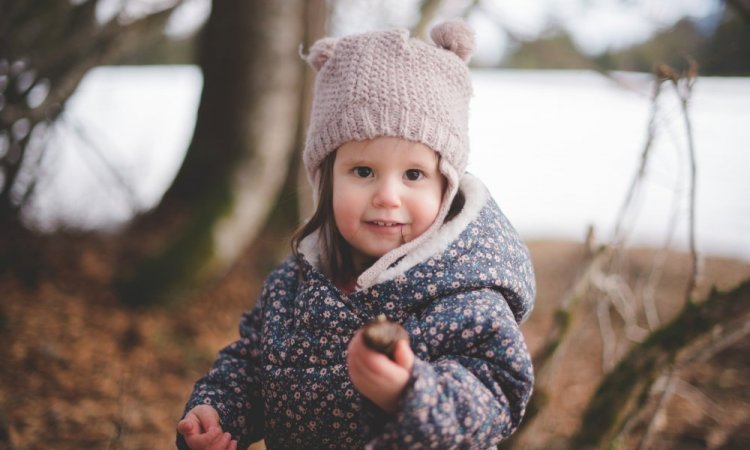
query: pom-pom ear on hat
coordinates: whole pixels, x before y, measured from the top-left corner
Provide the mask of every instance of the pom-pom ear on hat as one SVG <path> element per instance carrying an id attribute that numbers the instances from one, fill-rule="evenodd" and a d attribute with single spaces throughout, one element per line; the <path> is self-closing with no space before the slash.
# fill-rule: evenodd
<path id="1" fill-rule="evenodd" d="M 309 65 L 317 71 L 319 71 L 324 65 L 333 55 L 338 39 L 333 37 L 327 37 L 316 41 L 310 49 L 310 53 L 305 58 Z"/>
<path id="2" fill-rule="evenodd" d="M 467 23 L 460 19 L 454 19 L 438 25 L 431 29 L 430 35 L 432 39 L 437 45 L 458 55 L 463 61 L 468 62 L 472 55 L 474 48 L 474 33 Z"/>

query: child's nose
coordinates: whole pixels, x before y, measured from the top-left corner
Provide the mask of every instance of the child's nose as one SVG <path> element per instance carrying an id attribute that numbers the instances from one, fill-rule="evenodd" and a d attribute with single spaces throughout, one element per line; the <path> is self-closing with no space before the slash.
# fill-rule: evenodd
<path id="1" fill-rule="evenodd" d="M 397 181 L 390 179 L 385 179 L 378 183 L 377 189 L 373 197 L 373 204 L 377 207 L 392 208 L 399 207 L 401 203 L 399 191 L 399 184 Z"/>

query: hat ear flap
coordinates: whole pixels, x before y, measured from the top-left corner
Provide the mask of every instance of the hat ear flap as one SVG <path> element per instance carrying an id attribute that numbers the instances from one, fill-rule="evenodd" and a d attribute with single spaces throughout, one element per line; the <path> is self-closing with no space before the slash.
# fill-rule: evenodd
<path id="1" fill-rule="evenodd" d="M 474 50 L 474 33 L 467 23 L 460 19 L 454 19 L 438 25 L 431 29 L 430 35 L 433 41 L 439 46 L 454 53 L 467 63 L 471 57 Z"/>
<path id="2" fill-rule="evenodd" d="M 309 53 L 305 58 L 308 63 L 315 71 L 319 71 L 333 55 L 338 39 L 331 37 L 327 37 L 316 41 L 310 49 Z"/>

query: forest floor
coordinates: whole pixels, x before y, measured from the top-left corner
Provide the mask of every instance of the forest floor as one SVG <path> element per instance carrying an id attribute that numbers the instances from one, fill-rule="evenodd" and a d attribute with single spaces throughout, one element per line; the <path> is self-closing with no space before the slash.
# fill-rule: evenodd
<path id="1" fill-rule="evenodd" d="M 57 237 L 30 248 L 26 259 L 13 262 L 15 270 L 0 277 L 0 449 L 173 449 L 174 429 L 194 381 L 209 368 L 217 351 L 236 337 L 239 315 L 254 303 L 263 277 L 272 264 L 265 249 L 252 248 L 223 279 L 175 304 L 147 309 L 127 308 L 119 304 L 112 288 L 116 248 L 108 239 Z M 659 419 L 655 448 L 750 449 L 750 345 L 745 338 L 708 361 L 680 372 L 676 393 Z M 594 306 L 584 302 L 570 343 L 561 352 L 552 374 L 541 381 L 550 396 L 548 406 L 531 425 L 535 431 L 521 437 L 524 448 L 552 447 L 555 441 L 571 434 L 579 424 L 579 417 L 602 374 L 602 341 Z M 531 242 L 530 247 L 537 273 L 538 291 L 537 308 L 523 329 L 532 352 L 537 351 L 551 323 L 556 304 L 572 281 L 584 255 L 583 244 L 568 242 Z M 689 265 L 688 255 L 670 252 L 656 294 L 661 319 L 672 317 L 681 307 Z M 750 276 L 750 263 L 707 257 L 700 286 L 703 297 L 712 285 L 728 290 Z M 642 249 L 629 252 L 629 271 L 637 275 L 647 273 L 655 252 Z M 628 346 L 621 345 L 608 353 L 622 355 Z"/>

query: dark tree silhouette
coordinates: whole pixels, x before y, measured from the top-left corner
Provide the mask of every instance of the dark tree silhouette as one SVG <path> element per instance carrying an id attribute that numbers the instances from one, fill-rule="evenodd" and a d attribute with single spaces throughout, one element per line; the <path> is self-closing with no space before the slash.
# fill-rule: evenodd
<path id="1" fill-rule="evenodd" d="M 122 274 L 119 291 L 124 301 L 131 304 L 148 304 L 177 297 L 188 287 L 196 285 L 226 270 L 255 237 L 273 209 L 283 185 L 289 192 L 295 192 L 296 173 L 290 173 L 298 157 L 301 112 L 304 104 L 303 81 L 306 68 L 299 56 L 300 45 L 304 42 L 308 16 L 325 20 L 325 3 L 298 0 L 262 1 L 234 0 L 216 0 L 201 38 L 199 60 L 204 76 L 204 86 L 193 138 L 179 173 L 158 207 L 137 220 L 130 231 L 131 236 L 141 236 L 150 244 L 130 248 L 133 252 L 123 255 Z M 287 224 L 297 220 L 295 203 Z M 313 15 L 309 8 L 318 9 L 323 14 Z"/>
<path id="2" fill-rule="evenodd" d="M 0 5 L 0 228 L 20 227 L 20 212 L 30 196 L 38 179 L 38 167 L 44 150 L 43 139 L 39 139 L 48 124 L 56 119 L 88 70 L 96 66 L 114 62 L 158 37 L 166 20 L 180 1 L 174 2 L 167 8 L 149 15 L 125 21 L 122 15 L 115 15 L 105 23 L 100 23 L 96 17 L 97 0 L 73 2 L 66 0 L 35 1 L 23 0 L 4 0 Z"/>

